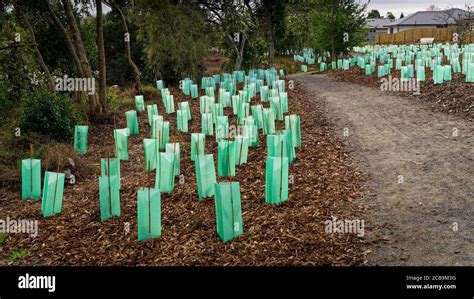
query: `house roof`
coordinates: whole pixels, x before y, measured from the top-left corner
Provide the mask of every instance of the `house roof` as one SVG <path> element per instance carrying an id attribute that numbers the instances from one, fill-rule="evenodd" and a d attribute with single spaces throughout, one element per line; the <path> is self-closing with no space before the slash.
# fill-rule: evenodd
<path id="1" fill-rule="evenodd" d="M 454 24 L 456 19 L 463 17 L 467 18 L 469 13 L 467 11 L 457 8 L 452 8 L 452 9 L 440 11 L 419 11 L 403 18 L 390 23 L 386 25 L 386 27 L 405 26 L 430 25 L 441 25 Z"/>
<path id="2" fill-rule="evenodd" d="M 386 25 L 390 23 L 390 19 L 386 18 L 368 18 L 367 17 L 366 22 L 367 27 L 372 28 L 381 28 L 386 27 Z"/>

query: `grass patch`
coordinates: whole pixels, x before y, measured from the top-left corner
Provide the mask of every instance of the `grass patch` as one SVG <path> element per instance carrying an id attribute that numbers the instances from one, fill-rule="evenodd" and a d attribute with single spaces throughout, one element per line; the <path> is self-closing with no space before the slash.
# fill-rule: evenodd
<path id="1" fill-rule="evenodd" d="M 13 262 L 15 262 L 20 260 L 26 257 L 30 254 L 30 251 L 27 249 L 20 249 L 22 250 L 15 251 L 11 253 L 10 254 L 8 257 L 8 261 Z"/>
<path id="2" fill-rule="evenodd" d="M 4 244 L 6 239 L 6 235 L 4 233 L 0 233 L 0 246 L 1 248 Z"/>

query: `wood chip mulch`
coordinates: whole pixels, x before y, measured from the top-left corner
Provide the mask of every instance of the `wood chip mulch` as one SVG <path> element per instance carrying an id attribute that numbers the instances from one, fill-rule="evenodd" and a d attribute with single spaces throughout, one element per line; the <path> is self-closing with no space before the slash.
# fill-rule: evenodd
<path id="1" fill-rule="evenodd" d="M 181 171 L 184 176 L 184 184 L 180 184 L 177 178 L 174 192 L 170 195 L 162 194 L 162 237 L 141 243 L 137 241 L 137 213 L 136 196 L 138 188 L 151 186 L 144 171 L 144 158 L 142 140 L 150 135 L 145 113 L 139 116 L 140 136 L 129 136 L 129 149 L 130 161 L 121 161 L 121 217 L 99 222 L 99 198 L 98 191 L 99 159 L 109 152 L 113 152 L 113 125 L 103 125 L 92 127 L 90 132 L 88 152 L 84 157 L 98 170 L 93 174 L 65 187 L 62 213 L 49 218 L 42 218 L 40 214 L 41 201 L 21 201 L 20 192 L 2 191 L 0 197 L 0 219 L 38 219 L 40 232 L 36 238 L 23 234 L 7 234 L 0 255 L 0 265 L 90 265 L 106 266 L 119 265 L 243 265 L 261 266 L 284 265 L 360 265 L 366 263 L 366 243 L 354 234 L 326 234 L 324 222 L 333 216 L 339 219 L 364 219 L 365 208 L 357 201 L 366 193 L 362 185 L 365 175 L 357 171 L 351 164 L 349 155 L 344 150 L 343 145 L 328 134 L 317 102 L 298 86 L 289 91 L 290 113 L 301 115 L 302 147 L 296 150 L 297 160 L 289 167 L 294 181 L 289 187 L 289 201 L 281 206 L 271 206 L 265 203 L 265 173 L 266 137 L 259 132 L 259 147 L 249 149 L 248 163 L 237 167 L 236 176 L 230 180 L 240 182 L 244 233 L 233 241 L 225 244 L 217 237 L 214 202 L 213 197 L 198 202 L 194 164 L 190 158 L 190 132 L 200 132 L 199 101 L 184 96 L 179 90 L 170 89 L 175 98 L 175 103 L 189 101 L 193 118 L 189 125 L 189 133 L 176 132 L 176 114 L 165 115 L 165 120 L 170 121 L 171 134 L 170 142 L 179 142 L 181 146 Z M 15 262 L 7 261 L 10 253 L 27 248 L 31 253 L 26 257 Z M 215 137 L 206 136 L 206 153 L 214 153 L 217 163 L 217 149 Z M 117 117 L 117 128 L 126 127 L 125 115 L 121 112 Z M 164 114 L 164 108 L 160 99 L 154 99 L 146 103 L 158 103 L 159 114 Z M 230 116 L 230 124 L 236 124 L 236 116 Z M 218 178 L 218 182 L 229 181 L 229 178 Z M 278 122 L 279 129 L 285 125 Z"/>
<path id="2" fill-rule="evenodd" d="M 446 81 L 442 84 L 434 84 L 432 78 L 432 73 L 429 67 L 425 68 L 426 76 L 425 81 L 420 82 L 420 95 L 414 95 L 413 92 L 400 92 L 388 91 L 394 94 L 401 96 L 408 97 L 414 100 L 422 102 L 433 111 L 446 113 L 459 116 L 469 121 L 474 121 L 474 83 L 465 82 L 465 76 L 458 73 L 452 73 L 452 81 Z M 369 86 L 380 89 L 380 78 L 377 77 L 377 71 L 372 75 L 366 76 L 363 70 L 358 67 L 353 67 L 348 70 L 333 70 L 334 76 L 337 80 L 347 82 Z M 401 74 L 399 70 L 392 70 L 391 77 L 400 79 Z"/>

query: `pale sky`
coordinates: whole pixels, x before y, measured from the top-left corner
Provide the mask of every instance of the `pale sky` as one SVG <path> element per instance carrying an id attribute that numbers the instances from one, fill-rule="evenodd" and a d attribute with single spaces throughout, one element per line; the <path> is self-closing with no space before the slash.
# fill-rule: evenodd
<path id="1" fill-rule="evenodd" d="M 387 12 L 391 11 L 398 20 L 399 17 L 402 11 L 406 17 L 409 14 L 422 10 L 426 10 L 432 4 L 442 9 L 448 8 L 451 6 L 459 8 L 465 8 L 466 4 L 470 5 L 474 5 L 474 0 L 370 0 L 367 11 L 374 9 L 378 10 L 382 16 L 386 16 Z M 361 3 L 367 3 L 369 0 L 360 0 Z"/>

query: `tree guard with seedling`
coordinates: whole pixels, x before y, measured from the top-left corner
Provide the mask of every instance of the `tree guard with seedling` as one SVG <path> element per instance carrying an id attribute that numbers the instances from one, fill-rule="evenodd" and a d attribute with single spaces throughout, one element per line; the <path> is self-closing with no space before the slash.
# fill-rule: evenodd
<path id="1" fill-rule="evenodd" d="M 177 110 L 177 127 L 178 131 L 183 132 L 188 132 L 188 116 L 185 110 Z"/>
<path id="2" fill-rule="evenodd" d="M 205 113 L 201 115 L 201 132 L 206 135 L 214 135 L 214 127 L 212 113 Z"/>
<path id="3" fill-rule="evenodd" d="M 217 121 L 217 117 L 222 116 L 224 116 L 224 105 L 220 103 L 215 103 L 212 107 L 211 112 L 213 117 L 213 121 L 215 125 Z"/>
<path id="4" fill-rule="evenodd" d="M 234 141 L 235 139 L 235 152 L 236 160 L 235 158 L 236 165 L 242 165 L 246 163 L 247 163 L 248 154 L 249 142 L 248 138 L 245 137 L 241 135 L 236 135 Z"/>
<path id="5" fill-rule="evenodd" d="M 288 113 L 288 96 L 287 92 L 280 92 L 279 94 L 280 104 L 281 102 L 282 112 L 284 113 Z"/>
<path id="6" fill-rule="evenodd" d="M 138 238 L 139 241 L 142 241 L 150 239 L 157 238 L 161 236 L 161 205 L 160 190 L 155 188 L 140 188 L 137 193 L 137 210 Z"/>
<path id="7" fill-rule="evenodd" d="M 159 151 L 159 141 L 156 139 L 146 139 L 146 137 L 143 141 L 144 148 L 145 162 L 145 172 L 149 172 L 156 169 L 157 167 L 157 162 Z"/>
<path id="8" fill-rule="evenodd" d="M 241 125 L 242 125 L 245 118 L 250 115 L 250 107 L 249 103 L 241 102 L 243 103 L 240 103 L 238 111 L 238 124 Z"/>
<path id="9" fill-rule="evenodd" d="M 167 143 L 166 146 L 165 152 L 168 153 L 169 153 L 175 156 L 174 165 L 174 176 L 178 176 L 181 174 L 180 171 L 180 144 L 178 143 Z"/>
<path id="10" fill-rule="evenodd" d="M 214 106 L 215 102 L 215 98 L 213 97 L 205 96 L 201 96 L 200 99 L 200 114 L 209 113 L 212 111 L 212 107 Z"/>
<path id="11" fill-rule="evenodd" d="M 52 172 L 46 171 L 44 181 L 42 201 L 41 208 L 41 213 L 43 217 L 48 217 L 57 214 L 61 213 L 63 196 L 64 184 L 65 177 L 64 173 L 59 173 L 59 163 L 57 172 Z"/>
<path id="12" fill-rule="evenodd" d="M 190 87 L 191 94 L 191 98 L 193 99 L 197 99 L 199 97 L 198 86 L 197 84 L 192 84 Z"/>
<path id="13" fill-rule="evenodd" d="M 128 150 L 128 137 L 129 133 L 128 132 L 128 128 L 124 128 L 126 129 L 116 129 L 114 130 L 115 150 L 116 157 L 121 160 L 127 160 L 129 159 Z"/>
<path id="14" fill-rule="evenodd" d="M 251 106 L 252 116 L 256 123 L 256 125 L 258 129 L 262 129 L 263 127 L 263 106 L 261 105 L 253 105 Z"/>
<path id="15" fill-rule="evenodd" d="M 443 80 L 446 81 L 451 81 L 452 79 L 452 72 L 451 65 L 445 65 L 444 67 L 443 76 Z"/>
<path id="16" fill-rule="evenodd" d="M 278 205 L 288 200 L 288 158 L 284 157 L 267 157 L 266 164 L 266 174 L 265 197 L 265 202 L 274 205 Z"/>
<path id="17" fill-rule="evenodd" d="M 89 127 L 87 126 L 81 125 L 77 125 L 75 126 L 74 135 L 74 147 L 75 151 L 76 151 L 83 155 L 87 153 L 87 143 Z"/>
<path id="18" fill-rule="evenodd" d="M 154 115 L 158 116 L 158 108 L 156 104 L 152 104 L 154 105 L 148 105 L 146 106 L 147 112 L 147 117 L 148 123 L 151 127 L 152 124 L 153 118 Z"/>
<path id="19" fill-rule="evenodd" d="M 130 133 L 130 135 L 138 135 L 139 133 L 139 128 L 138 123 L 137 114 L 135 110 L 132 110 L 125 112 L 127 124 L 127 127 Z"/>
<path id="20" fill-rule="evenodd" d="M 195 165 L 196 178 L 198 191 L 198 195 L 199 201 L 206 197 L 214 196 L 214 185 L 216 182 L 216 175 L 214 161 L 212 153 L 206 155 L 200 155 L 196 156 Z"/>
<path id="21" fill-rule="evenodd" d="M 252 116 L 247 116 L 244 121 L 243 132 L 243 136 L 247 138 L 249 141 L 249 146 L 252 147 L 258 147 L 258 130 L 254 120 Z"/>
<path id="22" fill-rule="evenodd" d="M 120 159 L 114 158 L 103 158 L 100 160 L 101 172 L 101 176 L 117 176 L 119 189 L 121 188 L 121 184 L 120 163 Z"/>
<path id="23" fill-rule="evenodd" d="M 474 82 L 474 63 L 467 63 L 466 78 L 466 82 Z"/>
<path id="24" fill-rule="evenodd" d="M 30 158 L 22 160 L 22 199 L 32 199 L 37 200 L 41 198 L 41 160 L 37 159 L 33 159 L 33 148 L 30 144 Z"/>
<path id="25" fill-rule="evenodd" d="M 234 115 L 238 114 L 238 109 L 241 103 L 239 97 L 240 96 L 234 95 L 232 97 L 231 95 L 232 107 L 232 114 Z"/>
<path id="26" fill-rule="evenodd" d="M 104 221 L 115 216 L 116 217 L 120 217 L 120 187 L 119 183 L 120 179 L 118 175 L 111 175 L 112 172 L 110 158 L 108 159 L 100 159 L 106 161 L 106 169 L 104 170 L 101 162 L 101 173 L 107 173 L 107 175 L 101 175 L 99 178 L 99 189 L 100 209 L 100 213 L 101 221 Z"/>
<path id="27" fill-rule="evenodd" d="M 169 122 L 167 121 L 162 121 L 158 119 L 155 119 L 153 123 L 153 127 L 151 131 L 152 135 L 151 137 L 154 139 L 158 140 L 159 148 L 161 150 L 165 149 L 166 144 L 169 143 L 169 136 L 170 132 L 169 127 Z"/>
<path id="28" fill-rule="evenodd" d="M 273 110 L 270 108 L 263 108 L 263 115 L 262 113 L 263 119 L 263 132 L 265 135 L 270 134 L 274 134 L 276 129 L 275 128 L 275 118 Z"/>
<path id="29" fill-rule="evenodd" d="M 196 160 L 196 156 L 199 155 L 204 155 L 205 153 L 205 135 L 201 133 L 192 133 L 191 136 L 191 160 L 194 161 Z"/>
<path id="30" fill-rule="evenodd" d="M 158 80 L 157 82 L 156 80 L 156 85 L 157 89 L 161 91 L 162 90 L 165 88 L 163 80 Z"/>
<path id="31" fill-rule="evenodd" d="M 434 68 L 433 77 L 434 84 L 441 84 L 443 83 L 444 75 L 444 66 L 440 65 L 436 65 Z"/>
<path id="32" fill-rule="evenodd" d="M 267 157 L 288 157 L 290 164 L 295 160 L 296 156 L 294 146 L 292 140 L 291 134 L 289 130 L 283 130 L 277 134 L 267 135 Z M 279 151 L 282 150 L 282 152 Z"/>
<path id="33" fill-rule="evenodd" d="M 274 115 L 276 116 L 277 120 L 283 120 L 283 108 L 282 103 L 279 97 L 278 96 L 276 97 L 270 97 L 270 107 L 272 110 Z"/>
<path id="34" fill-rule="evenodd" d="M 268 101 L 268 96 L 269 90 L 268 86 L 261 86 L 260 89 L 260 98 L 261 102 L 265 102 Z"/>
<path id="35" fill-rule="evenodd" d="M 165 109 L 166 114 L 170 114 L 175 112 L 174 101 L 174 96 L 170 94 L 165 97 L 164 96 L 163 102 Z"/>
<path id="36" fill-rule="evenodd" d="M 289 131 L 291 134 L 292 141 L 294 146 L 299 148 L 300 146 L 301 148 L 301 133 L 300 120 L 300 116 L 298 115 L 288 115 L 290 116 L 285 116 L 285 129 Z"/>
<path id="37" fill-rule="evenodd" d="M 178 108 L 181 110 L 187 111 L 186 112 L 188 120 L 191 120 L 192 118 L 189 104 L 186 100 L 185 102 L 181 102 L 178 104 Z"/>
<path id="38" fill-rule="evenodd" d="M 218 141 L 222 139 L 228 138 L 229 126 L 228 120 L 228 116 L 218 116 L 216 120 L 216 141 Z"/>
<path id="39" fill-rule="evenodd" d="M 135 109 L 140 112 L 144 112 L 145 108 L 144 100 L 143 95 L 139 95 L 135 96 Z"/>
<path id="40" fill-rule="evenodd" d="M 156 173 L 155 186 L 156 189 L 160 189 L 161 192 L 166 193 L 171 193 L 174 189 L 175 166 L 176 162 L 174 153 L 159 153 L 159 160 L 157 169 Z"/>
<path id="41" fill-rule="evenodd" d="M 218 141 L 218 176 L 225 177 L 231 176 L 235 176 L 236 153 L 235 146 L 235 141 L 223 140 Z"/>
<path id="42" fill-rule="evenodd" d="M 214 87 L 206 87 L 205 92 L 206 96 L 210 97 L 214 97 L 215 96 L 214 91 Z"/>
<path id="43" fill-rule="evenodd" d="M 243 233 L 243 227 L 241 206 L 240 193 L 240 186 L 239 182 L 223 182 L 215 185 L 214 184 L 215 194 L 216 223 L 218 236 L 225 242 L 231 241 Z"/>

